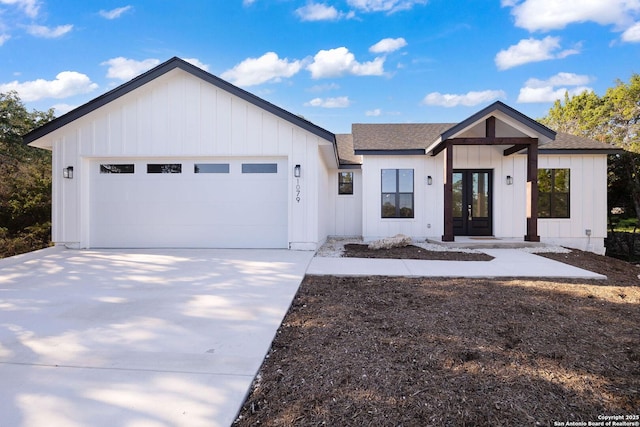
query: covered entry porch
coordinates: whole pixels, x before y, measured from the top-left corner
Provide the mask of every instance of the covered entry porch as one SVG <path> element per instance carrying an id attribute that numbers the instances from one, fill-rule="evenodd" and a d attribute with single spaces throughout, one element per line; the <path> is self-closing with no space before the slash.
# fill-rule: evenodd
<path id="1" fill-rule="evenodd" d="M 512 185 L 517 179 L 526 182 L 517 186 L 522 189 L 516 203 L 525 203 L 524 216 L 513 220 L 526 222 L 526 230 L 522 242 L 539 242 L 538 225 L 538 145 L 555 139 L 555 132 L 501 103 L 497 102 L 441 134 L 440 139 L 427 149 L 427 153 L 435 157 L 441 157 L 443 169 L 443 227 L 442 242 L 454 242 L 462 237 L 469 237 L 472 241 L 495 236 L 495 197 L 509 197 L 505 194 L 501 194 L 505 185 Z M 456 150 L 466 146 L 479 148 L 486 147 L 499 152 L 502 158 L 506 159 L 519 153 L 526 153 L 526 166 L 523 176 L 505 175 L 498 176 L 493 169 L 481 167 L 463 168 L 454 161 Z M 511 213 L 500 211 L 502 217 Z M 514 211 L 522 212 L 522 206 Z"/>

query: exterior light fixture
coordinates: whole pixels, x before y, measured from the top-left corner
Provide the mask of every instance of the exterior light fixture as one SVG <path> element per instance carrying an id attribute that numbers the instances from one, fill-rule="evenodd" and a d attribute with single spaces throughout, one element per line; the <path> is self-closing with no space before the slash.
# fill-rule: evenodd
<path id="1" fill-rule="evenodd" d="M 301 177 L 301 167 L 298 163 L 294 168 L 294 177 L 298 178 Z"/>
<path id="2" fill-rule="evenodd" d="M 63 178 L 69 179 L 73 179 L 73 166 L 69 166 L 63 169 Z"/>
<path id="3" fill-rule="evenodd" d="M 511 175 L 507 175 L 506 178 L 506 184 L 508 185 L 512 185 L 513 183 L 513 177 Z"/>
<path id="4" fill-rule="evenodd" d="M 427 185 L 431 185 L 433 184 L 433 180 L 432 176 L 427 176 Z"/>

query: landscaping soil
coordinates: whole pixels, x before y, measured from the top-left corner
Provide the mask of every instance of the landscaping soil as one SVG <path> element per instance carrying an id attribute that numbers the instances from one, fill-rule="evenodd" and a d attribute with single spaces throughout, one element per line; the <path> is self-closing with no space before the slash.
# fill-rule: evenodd
<path id="1" fill-rule="evenodd" d="M 552 425 L 562 422 L 598 422 L 601 416 L 636 416 L 640 407 L 640 270 L 632 264 L 575 250 L 569 254 L 546 254 L 542 255 L 609 276 L 608 280 L 438 279 L 426 278 L 306 276 L 283 322 L 250 393 L 234 426 L 489 426 Z"/>
<path id="2" fill-rule="evenodd" d="M 413 245 L 409 245 L 404 247 L 396 247 L 388 249 L 369 249 L 367 244 L 345 244 L 343 257 L 368 258 L 408 259 L 421 260 L 445 260 L 468 261 L 490 261 L 495 258 L 485 253 L 474 253 L 451 251 L 431 251 Z"/>

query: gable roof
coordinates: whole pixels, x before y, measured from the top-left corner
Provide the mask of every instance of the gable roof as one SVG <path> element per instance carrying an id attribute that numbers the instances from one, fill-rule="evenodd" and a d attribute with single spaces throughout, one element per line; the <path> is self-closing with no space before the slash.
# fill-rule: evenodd
<path id="1" fill-rule="evenodd" d="M 23 136 L 23 143 L 28 144 L 82 117 L 176 68 L 180 69 L 236 96 L 293 124 L 310 132 L 315 135 L 328 141 L 335 145 L 335 135 L 328 131 L 263 99 L 256 96 L 177 57 L 173 57 L 169 60 L 106 93 L 28 133 Z"/>
<path id="2" fill-rule="evenodd" d="M 441 138 L 443 140 L 450 138 L 472 125 L 493 112 L 498 111 L 510 117 L 526 126 L 536 132 L 552 140 L 556 137 L 556 132 L 550 129 L 533 119 L 508 106 L 500 101 L 497 101 L 492 104 L 479 111 L 471 116 L 442 133 Z"/>
<path id="3" fill-rule="evenodd" d="M 391 155 L 395 154 L 414 155 L 425 154 L 432 151 L 449 138 L 453 137 L 496 111 L 513 119 L 549 141 L 540 146 L 539 153 L 544 154 L 612 154 L 622 151 L 613 145 L 561 132 L 556 132 L 501 102 L 497 101 L 459 123 L 386 124 L 352 124 L 352 130 L 354 151 L 355 155 Z"/>

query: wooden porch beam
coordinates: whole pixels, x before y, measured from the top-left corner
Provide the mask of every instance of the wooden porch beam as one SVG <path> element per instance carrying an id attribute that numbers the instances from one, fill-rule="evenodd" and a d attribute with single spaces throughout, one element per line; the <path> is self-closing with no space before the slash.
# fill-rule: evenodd
<path id="1" fill-rule="evenodd" d="M 444 168 L 444 198 L 443 202 L 444 226 L 444 233 L 442 237 L 442 242 L 451 242 L 455 240 L 453 226 L 453 146 L 449 141 L 445 141 Z"/>
<path id="2" fill-rule="evenodd" d="M 541 237 L 538 234 L 537 222 L 538 218 L 538 144 L 533 144 L 528 148 L 527 157 L 527 233 L 524 237 L 524 241 L 539 242 Z"/>
<path id="3" fill-rule="evenodd" d="M 443 141 L 432 151 L 432 156 L 436 156 L 446 149 L 446 144 L 459 145 L 520 145 L 529 146 L 537 143 L 537 138 L 519 137 L 503 137 L 497 138 L 476 137 L 472 138 L 454 138 Z"/>
<path id="4" fill-rule="evenodd" d="M 519 144 L 504 150 L 503 154 L 505 157 L 509 156 L 529 147 L 529 145 Z"/>
<path id="5" fill-rule="evenodd" d="M 496 119 L 494 116 L 490 116 L 486 121 L 485 125 L 486 127 L 486 131 L 485 133 L 487 138 L 495 138 L 496 134 Z"/>

